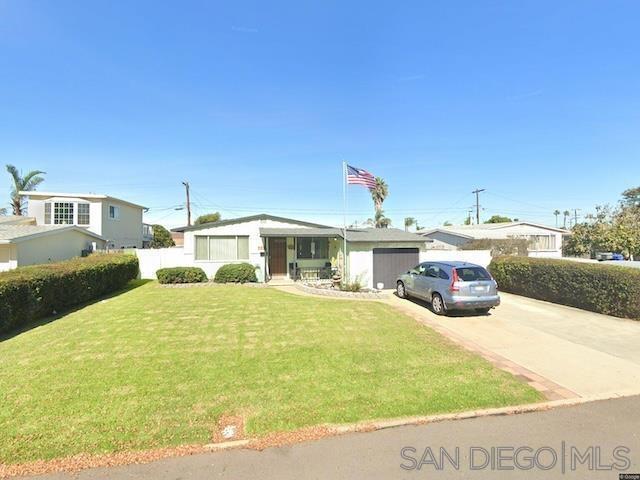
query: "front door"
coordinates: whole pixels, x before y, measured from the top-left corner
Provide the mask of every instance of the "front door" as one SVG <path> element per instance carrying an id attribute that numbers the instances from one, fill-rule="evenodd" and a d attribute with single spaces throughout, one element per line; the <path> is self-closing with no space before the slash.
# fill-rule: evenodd
<path id="1" fill-rule="evenodd" d="M 269 238 L 269 269 L 271 276 L 286 276 L 287 272 L 286 251 L 286 238 Z"/>

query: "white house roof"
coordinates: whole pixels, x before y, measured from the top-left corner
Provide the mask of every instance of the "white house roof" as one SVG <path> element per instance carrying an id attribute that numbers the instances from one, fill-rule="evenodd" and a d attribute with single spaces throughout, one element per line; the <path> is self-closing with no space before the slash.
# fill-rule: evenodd
<path id="1" fill-rule="evenodd" d="M 469 239 L 480 238 L 504 238 L 508 233 L 512 233 L 507 230 L 517 230 L 521 227 L 530 227 L 547 230 L 551 232 L 566 234 L 570 234 L 570 231 L 563 229 L 525 221 L 520 221 L 516 222 L 508 222 L 489 224 L 469 225 L 449 226 L 445 226 L 429 229 L 422 230 L 416 233 L 425 236 L 437 232 L 441 232 Z"/>
<path id="2" fill-rule="evenodd" d="M 102 194 L 82 193 L 56 192 L 28 191 L 20 191 L 19 195 L 38 198 L 49 198 L 53 197 L 72 198 L 86 199 L 109 200 L 116 201 L 136 208 L 147 209 L 144 206 L 114 197 Z"/>
<path id="3" fill-rule="evenodd" d="M 18 243 L 27 239 L 60 233 L 65 231 L 76 230 L 90 236 L 104 241 L 104 238 L 83 228 L 71 225 L 0 225 L 0 244 L 14 243 Z"/>
<path id="4" fill-rule="evenodd" d="M 253 221 L 258 220 L 270 220 L 280 222 L 300 225 L 313 228 L 332 228 L 324 225 L 277 216 L 266 214 L 257 214 L 259 215 L 254 215 L 219 221 L 200 224 L 198 225 L 186 226 L 170 229 L 174 232 L 182 232 L 216 227 Z"/>

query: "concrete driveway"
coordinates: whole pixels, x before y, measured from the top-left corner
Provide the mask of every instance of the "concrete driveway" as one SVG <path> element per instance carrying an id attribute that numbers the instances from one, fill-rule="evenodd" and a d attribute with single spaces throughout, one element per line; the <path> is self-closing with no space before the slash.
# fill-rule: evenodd
<path id="1" fill-rule="evenodd" d="M 442 317 L 434 315 L 424 302 L 409 300 L 402 300 L 393 295 L 387 302 L 409 313 L 445 333 L 452 332 L 454 338 L 462 338 L 511 361 L 581 396 L 594 396 L 640 392 L 640 321 L 627 320 L 509 294 L 501 293 L 502 304 L 487 315 L 463 315 L 452 317 Z"/>

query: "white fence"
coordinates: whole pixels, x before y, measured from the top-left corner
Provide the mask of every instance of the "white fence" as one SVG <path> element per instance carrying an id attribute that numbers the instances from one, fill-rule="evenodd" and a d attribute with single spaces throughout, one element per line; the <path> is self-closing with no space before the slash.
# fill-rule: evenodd
<path id="1" fill-rule="evenodd" d="M 486 268 L 491 261 L 491 250 L 437 250 L 432 250 L 420 251 L 420 262 L 431 261 L 463 261 L 480 265 Z"/>
<path id="2" fill-rule="evenodd" d="M 143 279 L 156 279 L 156 271 L 161 268 L 184 266 L 188 266 L 183 253 L 183 247 L 171 247 L 173 248 L 151 249 L 136 249 L 135 252 L 138 258 L 141 277 Z"/>

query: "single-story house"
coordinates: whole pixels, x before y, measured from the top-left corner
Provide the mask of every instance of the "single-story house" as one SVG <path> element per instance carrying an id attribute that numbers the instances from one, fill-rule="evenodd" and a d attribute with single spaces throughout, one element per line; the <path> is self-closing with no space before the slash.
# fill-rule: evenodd
<path id="1" fill-rule="evenodd" d="M 50 225 L 12 224 L 0 223 L 0 271 L 10 270 L 22 266 L 58 261 L 80 256 L 84 250 L 89 251 L 105 248 L 105 239 L 98 235 L 78 226 L 66 225 Z"/>
<path id="2" fill-rule="evenodd" d="M 546 257 L 555 258 L 562 257 L 562 250 L 563 238 L 572 233 L 567 230 L 524 221 L 456 226 L 445 226 L 417 231 L 417 233 L 430 241 L 429 248 L 436 249 L 453 250 L 473 240 L 480 239 L 500 239 L 523 238 L 529 241 L 529 256 L 536 257 Z"/>
<path id="3" fill-rule="evenodd" d="M 180 265 L 200 266 L 211 279 L 219 267 L 229 263 L 248 262 L 255 266 L 259 281 L 263 282 L 275 279 L 303 280 L 310 279 L 330 279 L 333 271 L 341 265 L 344 251 L 344 230 L 339 228 L 265 214 L 261 214 L 211 223 L 173 229 L 184 234 L 184 245 Z M 346 233 L 347 270 L 351 281 L 357 280 L 369 288 L 382 284 L 386 288 L 394 288 L 397 275 L 417 265 L 420 261 L 421 253 L 426 251 L 426 239 L 416 234 L 397 229 L 349 228 Z"/>

